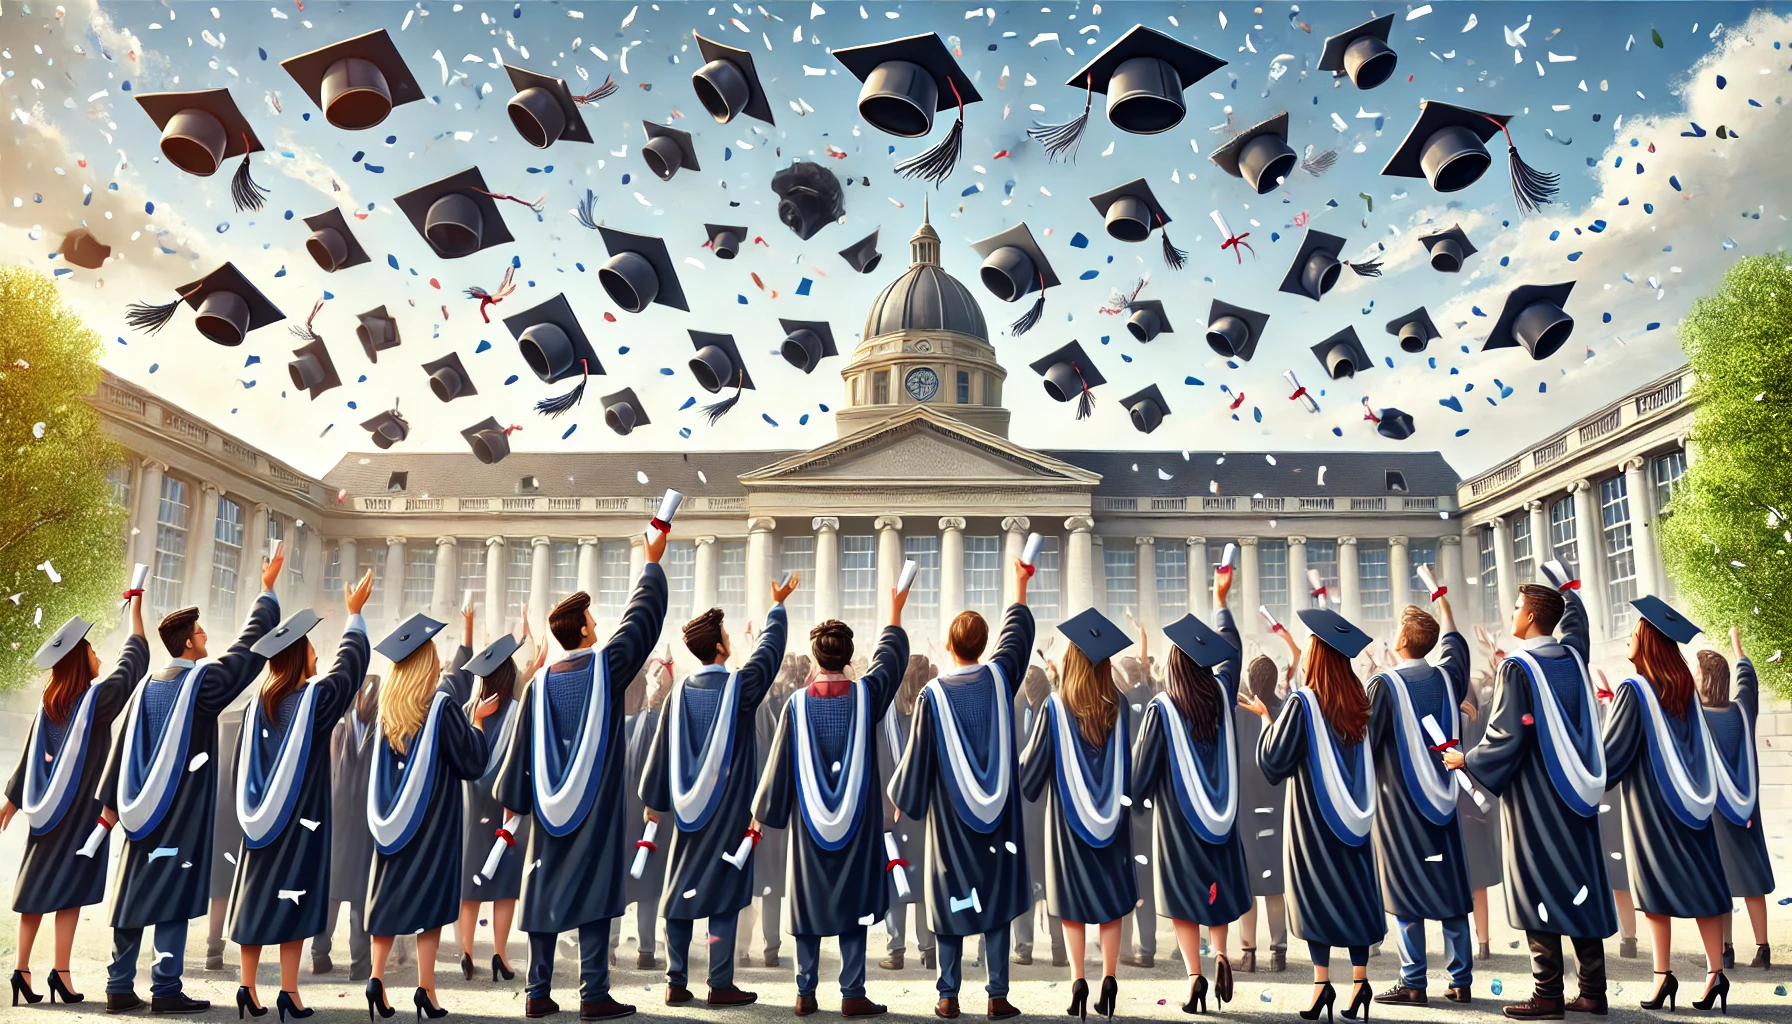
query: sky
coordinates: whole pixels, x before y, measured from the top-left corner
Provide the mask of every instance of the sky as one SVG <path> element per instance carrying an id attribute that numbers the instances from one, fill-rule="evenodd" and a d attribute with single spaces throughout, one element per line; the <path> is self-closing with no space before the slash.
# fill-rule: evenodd
<path id="1" fill-rule="evenodd" d="M 488 416 L 525 427 L 510 440 L 519 451 L 794 449 L 833 440 L 844 356 L 805 376 L 776 357 L 780 317 L 828 320 L 848 353 L 872 298 L 907 266 L 907 243 L 929 198 L 946 268 L 976 294 L 1005 367 L 1012 439 L 1035 448 L 1269 451 L 1440 450 L 1466 477 L 1682 363 L 1675 325 L 1736 259 L 1782 246 L 1791 181 L 1782 164 L 1792 138 L 1783 112 L 1792 30 L 1786 5 L 1621 2 L 1368 4 L 948 3 L 109 3 L 0 0 L 0 103 L 10 130 L 0 141 L 0 239 L 8 258 L 56 275 L 67 299 L 104 341 L 106 367 L 312 474 L 371 446 L 358 423 L 397 403 L 413 429 L 400 451 L 464 451 L 458 431 Z M 947 41 L 984 98 L 967 108 L 962 160 L 939 190 L 897 176 L 893 165 L 942 139 L 955 115 L 943 111 L 923 140 L 883 135 L 856 114 L 857 83 L 829 50 L 930 31 Z M 1108 124 L 1099 95 L 1074 163 L 1052 163 L 1024 129 L 1078 115 L 1084 94 L 1061 83 L 1137 23 L 1221 57 L 1227 66 L 1186 89 L 1186 120 L 1158 136 L 1127 135 Z M 1512 137 L 1527 164 L 1562 175 L 1559 202 L 1525 218 L 1514 206 L 1502 153 L 1477 185 L 1450 195 L 1380 172 L 1428 98 L 1510 115 Z M 138 94 L 227 86 L 267 147 L 250 162 L 269 199 L 258 213 L 232 210 L 227 173 L 193 178 L 162 159 Z M 427 95 L 363 132 L 330 127 L 279 61 L 381 27 L 389 33 Z M 435 257 L 391 197 L 473 165 L 492 188 L 541 205 L 499 204 L 516 241 L 455 261 Z M 236 263 L 288 317 L 228 349 L 203 339 L 186 308 L 157 336 L 132 333 L 122 317 L 130 301 L 158 302 L 227 260 Z M 568 387 L 539 383 L 498 320 L 565 292 L 606 369 L 574 412 L 549 421 L 531 405 Z M 627 314 L 609 302 L 594 278 L 606 251 L 573 212 L 590 189 L 600 223 L 665 238 L 692 308 Z M 583 111 L 596 143 L 531 148 L 514 133 L 503 108 L 513 91 L 499 61 L 566 78 L 580 92 L 613 75 L 619 91 Z M 1006 328 L 1032 301 L 1003 304 L 979 286 L 972 242 L 1025 220 L 1065 284 L 1049 291 L 1041 325 L 1017 339 Z M 1336 150 L 1335 164 L 1259 197 L 1208 159 L 1229 133 L 1288 110 L 1296 152 Z M 1572 280 L 1573 338 L 1550 360 L 1479 348 L 1512 287 Z M 695 98 L 688 76 L 701 65 L 693 32 L 752 50 L 777 120 L 714 124 Z M 845 217 L 805 242 L 778 223 L 770 176 L 793 159 L 817 161 L 847 180 Z M 1144 175 L 1171 215 L 1170 237 L 1191 256 L 1181 272 L 1164 267 L 1157 244 L 1112 241 L 1087 196 Z M 709 402 L 687 369 L 689 329 L 734 333 L 758 387 L 715 427 L 689 405 Z M 1325 36 L 1392 12 L 1396 74 L 1370 92 L 1315 69 Z M 1347 237 L 1347 258 L 1384 262 L 1378 279 L 1347 274 L 1321 303 L 1275 291 L 1307 227 Z M 1109 379 L 1089 420 L 1048 399 L 1025 364 L 1075 338 Z M 1215 296 L 1269 312 L 1271 319 L 1253 361 L 1231 365 L 1205 346 L 1202 326 Z M 303 217 L 340 206 L 373 262 L 327 275 L 305 254 Z M 322 298 L 315 322 L 345 383 L 312 401 L 287 380 L 292 333 Z M 640 158 L 643 119 L 692 131 L 702 167 L 660 182 Z M 1100 307 L 1149 275 L 1139 297 L 1163 299 L 1176 332 L 1143 346 Z M 1353 324 L 1374 360 L 1352 380 L 1329 382 L 1309 347 Z M 1416 237 L 1459 222 L 1480 250 L 1454 277 L 1431 271 Z M 370 365 L 354 337 L 355 314 L 380 304 L 397 311 L 404 344 Z M 606 429 L 596 396 L 627 385 L 640 392 L 653 422 L 624 439 Z M 480 394 L 444 405 L 431 396 L 421 363 L 459 352 Z M 1444 335 L 1419 356 L 1403 353 L 1383 325 L 1423 303 Z M 1118 398 L 1156 381 L 1173 413 L 1154 435 L 1135 433 Z M 93 272 L 54 258 L 64 233 L 82 225 L 113 246 L 113 259 Z M 1418 430 L 1404 442 L 1380 438 L 1362 415 L 1361 399 L 1411 412 Z M 730 263 L 704 249 L 703 222 L 746 223 L 753 241 Z M 885 259 L 875 273 L 858 276 L 836 253 L 877 228 Z M 518 288 L 485 324 L 467 287 L 495 289 L 514 263 Z M 1251 252 L 1223 250 L 1210 210 L 1249 237 Z M 1317 415 L 1288 400 L 1291 368 L 1319 399 Z"/>

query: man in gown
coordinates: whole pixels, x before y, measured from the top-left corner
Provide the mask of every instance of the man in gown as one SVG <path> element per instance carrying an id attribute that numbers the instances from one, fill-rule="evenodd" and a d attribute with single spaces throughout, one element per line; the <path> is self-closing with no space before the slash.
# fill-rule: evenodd
<path id="1" fill-rule="evenodd" d="M 1054 967 L 1065 967 L 1068 962 L 1060 920 L 1045 908 L 1045 859 L 1044 844 L 1046 809 L 1044 795 L 1036 800 L 1025 800 L 1023 795 L 1023 816 L 1032 903 L 1013 923 L 1014 964 L 1031 965 L 1039 912 L 1044 910 Z M 1014 699 L 1015 737 L 1031 737 L 1036 717 L 1045 713 L 1045 704 L 1052 691 L 1046 670 L 1033 664 L 1028 669 L 1023 683 Z"/>

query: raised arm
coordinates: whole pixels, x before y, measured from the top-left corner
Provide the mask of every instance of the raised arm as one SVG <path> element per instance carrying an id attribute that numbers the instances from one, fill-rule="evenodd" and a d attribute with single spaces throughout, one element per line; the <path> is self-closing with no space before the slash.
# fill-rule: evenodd
<path id="1" fill-rule="evenodd" d="M 353 703 L 362 684 L 371 655 L 362 609 L 371 592 L 371 569 L 358 581 L 344 587 L 345 605 L 349 616 L 332 668 L 319 682 L 321 689 L 317 720 L 319 728 L 332 728 Z"/>
<path id="2" fill-rule="evenodd" d="M 1002 628 L 991 663 L 999 668 L 1010 689 L 1005 698 L 1011 698 L 1023 681 L 1034 644 L 1036 624 L 1032 612 L 1023 600 L 1009 606 L 1004 616 Z"/>
<path id="3" fill-rule="evenodd" d="M 250 649 L 267 632 L 279 623 L 281 607 L 273 589 L 284 564 L 284 544 L 282 540 L 272 559 L 264 559 L 261 574 L 262 589 L 239 636 L 214 668 L 202 674 L 195 704 L 204 712 L 215 715 L 223 710 L 253 682 L 267 661 Z"/>
<path id="4" fill-rule="evenodd" d="M 656 559 L 647 562 L 616 631 L 602 648 L 612 692 L 619 696 L 633 680 L 647 660 L 663 627 L 669 599 L 669 586 L 662 567 Z M 654 553 L 650 544 L 648 553 L 651 559 Z"/>
<path id="5" fill-rule="evenodd" d="M 1647 758 L 1641 754 L 1647 741 L 1642 718 L 1643 712 L 1635 685 L 1620 683 L 1604 726 L 1602 738 L 1608 786 L 1623 780 L 1633 767 L 1646 765 Z"/>
<path id="6" fill-rule="evenodd" d="M 784 656 L 787 631 L 787 614 L 784 602 L 796 588 L 798 581 L 794 574 L 789 584 L 783 587 L 774 584 L 772 588 L 773 606 L 768 612 L 751 657 L 739 670 L 739 701 L 741 712 L 754 712 L 764 699 L 776 678 Z"/>
<path id="7" fill-rule="evenodd" d="M 1242 667 L 1242 640 L 1234 618 L 1227 604 L 1234 574 L 1229 572 L 1215 572 L 1214 590 L 1216 608 L 1214 628 L 1234 648 L 1234 654 L 1217 666 L 1215 677 L 1222 687 L 1228 705 L 1234 700 L 1239 690 Z"/>
<path id="8" fill-rule="evenodd" d="M 1559 626 L 1562 645 L 1574 650 L 1584 663 L 1590 661 L 1590 626 L 1584 605 L 1576 589 L 1565 589 L 1561 591 L 1566 605 Z"/>
<path id="9" fill-rule="evenodd" d="M 109 675 L 93 683 L 96 690 L 94 701 L 96 727 L 108 728 L 122 710 L 137 685 L 144 680 L 149 670 L 150 653 L 145 634 L 141 608 L 142 596 L 138 595 L 131 599 L 132 632 L 126 639 L 116 664 Z"/>
<path id="10" fill-rule="evenodd" d="M 891 623 L 882 631 L 864 682 L 868 690 L 872 723 L 880 721 L 896 695 L 906 672 L 910 648 L 907 634 L 900 623 L 909 592 L 892 590 Z"/>
<path id="11" fill-rule="evenodd" d="M 1442 652 L 1437 666 L 1443 674 L 1452 694 L 1454 703 L 1460 703 L 1468 698 L 1471 662 L 1469 645 L 1464 637 L 1453 628 L 1447 628 L 1441 639 Z M 1446 618 L 1447 625 L 1453 627 Z"/>

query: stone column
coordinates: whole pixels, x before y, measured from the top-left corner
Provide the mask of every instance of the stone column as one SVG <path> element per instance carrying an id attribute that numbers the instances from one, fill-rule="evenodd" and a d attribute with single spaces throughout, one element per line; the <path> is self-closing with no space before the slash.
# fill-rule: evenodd
<path id="1" fill-rule="evenodd" d="M 1079 516 L 1067 518 L 1063 524 L 1068 533 L 1064 562 L 1060 575 L 1064 582 L 1064 593 L 1061 608 L 1065 619 L 1094 605 L 1094 580 L 1092 535 L 1093 521 L 1090 517 Z"/>
<path id="2" fill-rule="evenodd" d="M 506 621 L 507 575 L 506 540 L 499 535 L 485 539 L 485 561 L 484 630 L 481 635 L 487 644 L 495 641 L 501 634 L 510 630 L 515 625 Z M 546 636 L 546 623 L 531 622 L 531 630 L 538 637 Z"/>
<path id="3" fill-rule="evenodd" d="M 1605 545 L 1597 485 L 1590 478 L 1575 481 L 1570 490 L 1574 499 L 1578 564 L 1577 569 L 1582 583 L 1579 591 L 1589 619 L 1591 641 L 1595 646 L 1607 638 L 1610 626 L 1605 583 Z"/>
<path id="4" fill-rule="evenodd" d="M 339 578 L 343 585 L 351 585 L 359 581 L 360 575 L 358 568 L 358 541 L 354 538 L 343 538 L 338 543 Z"/>
<path id="5" fill-rule="evenodd" d="M 338 594 L 324 594 L 322 581 L 324 561 L 324 538 L 314 526 L 304 525 L 301 520 L 294 519 L 291 536 L 305 535 L 305 554 L 302 567 L 305 582 L 301 596 L 304 606 L 316 607 L 325 602 L 337 599 Z"/>
<path id="6" fill-rule="evenodd" d="M 244 536 L 242 556 L 239 560 L 235 615 L 239 622 L 246 621 L 255 600 L 261 590 L 260 575 L 262 560 L 270 554 L 267 526 L 269 507 L 263 503 L 245 506 Z M 299 595 L 290 592 L 290 579 L 283 570 L 282 578 L 275 583 L 282 602 L 283 611 L 288 604 L 294 609 L 308 606 Z"/>
<path id="7" fill-rule="evenodd" d="M 1105 554 L 1105 539 L 1102 535 L 1091 532 L 1091 576 L 1090 583 L 1091 603 L 1105 611 L 1107 599 L 1106 589 Z"/>
<path id="8" fill-rule="evenodd" d="M 1287 569 L 1290 619 L 1297 611 L 1312 607 L 1311 586 L 1308 580 L 1307 537 L 1299 535 L 1289 535 L 1287 539 Z M 1248 609 L 1254 613 L 1256 609 Z"/>
<path id="9" fill-rule="evenodd" d="M 749 618 L 756 623 L 763 619 L 772 604 L 770 589 L 775 578 L 771 566 L 770 554 L 773 549 L 773 532 L 776 528 L 776 520 L 768 517 L 752 518 L 748 524 L 747 553 L 746 606 Z"/>
<path id="10" fill-rule="evenodd" d="M 385 599 L 384 606 L 388 619 L 394 623 L 401 622 L 407 617 L 403 607 L 406 559 L 406 538 L 394 536 L 386 538 L 385 570 L 383 583 Z M 545 622 L 545 613 L 541 620 Z"/>
<path id="11" fill-rule="evenodd" d="M 1029 517 L 1007 517 L 1000 522 L 1005 535 L 1003 562 L 1003 608 L 1014 603 L 1018 594 L 1016 575 L 1016 561 L 1023 554 L 1027 535 L 1030 528 Z"/>
<path id="12" fill-rule="evenodd" d="M 890 611 L 890 592 L 899 577 L 904 559 L 901 532 L 904 523 L 899 516 L 887 515 L 876 518 L 873 525 L 877 533 L 877 562 L 876 566 L 878 623 L 887 622 Z M 962 602 L 962 584 L 958 600 Z M 942 549 L 942 564 L 946 560 Z M 946 596 L 942 593 L 942 606 Z M 959 563 L 962 568 L 962 552 Z"/>
<path id="13" fill-rule="evenodd" d="M 1520 580 L 1519 583 L 1535 582 L 1545 579 L 1541 571 L 1542 565 L 1553 557 L 1546 501 L 1534 500 L 1525 504 L 1530 532 L 1535 576 L 1530 580 Z"/>
<path id="14" fill-rule="evenodd" d="M 1414 601 L 1410 583 L 1414 571 L 1410 554 L 1409 538 L 1402 536 L 1389 537 L 1389 572 L 1392 615 L 1397 624 L 1402 609 L 1410 603 L 1427 604 L 1426 600 Z M 1420 598 L 1428 598 L 1427 594 Z"/>
<path id="15" fill-rule="evenodd" d="M 1209 569 L 1208 540 L 1204 535 L 1185 538 L 1188 584 L 1188 603 L 1189 611 L 1204 622 L 1211 622 L 1212 606 L 1212 578 Z"/>
<path id="16" fill-rule="evenodd" d="M 637 533 L 630 537 L 630 553 L 629 586 L 631 590 L 640 577 L 646 564 L 645 533 Z"/>
<path id="17" fill-rule="evenodd" d="M 1510 528 L 1503 515 L 1494 519 L 1491 524 L 1493 546 L 1495 555 L 1498 609 L 1500 621 L 1509 621 L 1511 611 L 1517 598 L 1517 585 L 1510 541 Z"/>
<path id="18" fill-rule="evenodd" d="M 1626 460 L 1620 467 L 1625 477 L 1638 596 L 1660 595 L 1663 589 L 1661 581 L 1663 576 L 1654 520 L 1654 490 L 1650 478 L 1647 459 L 1640 456 Z"/>
<path id="19" fill-rule="evenodd" d="M 1140 536 L 1135 539 L 1137 604 L 1135 615 L 1140 631 L 1154 631 L 1160 627 L 1157 597 L 1155 560 L 1155 548 L 1156 538 L 1152 536 Z"/>
<path id="20" fill-rule="evenodd" d="M 552 551 L 551 538 L 544 536 L 531 537 L 532 556 L 529 591 L 527 605 L 532 627 L 537 630 L 545 630 L 549 606 L 549 590 L 551 585 Z"/>
<path id="21" fill-rule="evenodd" d="M 966 519 L 958 517 L 946 517 L 938 520 L 938 527 L 941 531 L 939 589 L 940 635 L 945 637 L 949 632 L 950 623 L 965 606 L 964 591 L 964 550 L 963 531 L 966 526 Z"/>
<path id="22" fill-rule="evenodd" d="M 1465 612 L 1469 611 L 1466 595 L 1467 590 L 1463 573 L 1462 546 L 1460 535 L 1445 535 L 1437 538 L 1438 563 L 1434 575 L 1438 583 L 1447 588 Z M 1429 594 L 1414 597 L 1429 599 Z"/>
<path id="23" fill-rule="evenodd" d="M 811 526 L 815 534 L 815 567 L 810 579 L 803 580 L 800 585 L 813 588 L 815 617 L 818 622 L 838 618 L 840 613 L 839 586 L 839 519 L 835 517 L 813 517 Z"/>
<path id="24" fill-rule="evenodd" d="M 600 585 L 601 548 L 599 539 L 595 537 L 578 537 L 577 582 L 578 588 L 592 598 L 594 606 Z"/>
<path id="25" fill-rule="evenodd" d="M 198 496 L 191 509 L 193 520 L 189 533 L 189 551 L 186 571 L 182 589 L 183 603 L 199 607 L 203 619 L 209 620 L 211 609 L 211 585 L 215 552 L 216 520 L 221 490 L 215 483 L 203 482 L 198 487 Z"/>
<path id="26" fill-rule="evenodd" d="M 1242 634 L 1255 634 L 1261 631 L 1261 618 L 1256 611 L 1262 605 L 1259 545 L 1259 538 L 1255 536 L 1242 536 L 1237 539 L 1238 547 L 1234 571 L 1238 576 L 1234 581 L 1235 586 L 1242 585 L 1239 596 L 1241 600 L 1231 605 L 1235 618 Z"/>
<path id="27" fill-rule="evenodd" d="M 718 605 L 719 577 L 717 538 L 713 535 L 695 536 L 693 613 L 697 614 Z"/>
<path id="28" fill-rule="evenodd" d="M 458 540 L 452 536 L 441 536 L 435 539 L 435 572 L 432 586 L 431 603 L 431 616 L 445 622 L 451 622 L 454 616 L 458 615 L 464 603 L 464 595 L 460 592 L 458 565 Z"/>
<path id="29" fill-rule="evenodd" d="M 155 544 L 161 491 L 166 465 L 152 459 L 144 459 L 140 464 L 138 491 L 133 527 L 137 531 L 130 549 L 134 554 L 134 561 L 149 565 L 153 575 Z M 175 609 L 155 609 L 155 611 L 165 613 Z"/>
<path id="30" fill-rule="evenodd" d="M 1360 568 L 1357 549 L 1358 538 L 1354 537 L 1338 537 L 1339 612 L 1349 621 L 1360 625 L 1362 613 L 1360 586 Z"/>

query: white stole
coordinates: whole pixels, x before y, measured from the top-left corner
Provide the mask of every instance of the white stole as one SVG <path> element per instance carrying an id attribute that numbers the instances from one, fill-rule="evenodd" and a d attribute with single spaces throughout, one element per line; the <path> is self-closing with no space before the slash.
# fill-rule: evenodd
<path id="1" fill-rule="evenodd" d="M 369 761 L 370 774 L 366 812 L 369 827 L 380 853 L 390 856 L 401 850 L 413 836 L 433 787 L 435 751 L 440 713 L 452 701 L 448 693 L 437 691 L 402 772 L 400 788 L 390 813 L 382 814 L 379 808 L 380 776 L 382 763 L 395 756 L 384 736 L 375 737 L 374 755 Z"/>
<path id="2" fill-rule="evenodd" d="M 842 848 L 857 823 L 865 782 L 869 709 L 868 692 L 862 681 L 852 683 L 852 717 L 847 748 L 844 757 L 847 773 L 839 805 L 831 808 L 827 805 L 815 766 L 815 746 L 807 719 L 807 694 L 802 690 L 790 697 L 795 735 L 798 794 L 802 804 L 804 821 L 819 844 L 830 850 Z"/>
<path id="3" fill-rule="evenodd" d="M 1360 845 L 1367 837 L 1372 826 L 1376 808 L 1376 785 L 1373 758 L 1365 748 L 1361 753 L 1363 767 L 1365 802 L 1357 804 L 1344 775 L 1339 752 L 1313 690 L 1303 686 L 1291 695 L 1305 703 L 1312 760 L 1316 763 L 1320 802 L 1331 812 L 1326 818 L 1335 831 L 1342 828 L 1337 838 L 1352 845 Z"/>
<path id="4" fill-rule="evenodd" d="M 1636 692 L 1644 712 L 1645 728 L 1652 740 L 1650 756 L 1677 797 L 1676 801 L 1668 794 L 1670 807 L 1677 802 L 1691 819 L 1701 825 L 1709 820 L 1718 798 L 1719 779 L 1724 773 L 1714 765 L 1703 792 L 1697 790 L 1690 771 L 1666 724 L 1663 710 L 1651 683 L 1633 674 L 1620 681 L 1620 687 L 1629 686 Z M 1696 717 L 1697 745 L 1702 749 L 1708 764 L 1717 761 L 1715 747 L 1702 711 Z"/>
<path id="5" fill-rule="evenodd" d="M 585 799 L 594 772 L 600 770 L 601 756 L 607 741 L 610 697 L 606 658 L 601 650 L 590 655 L 594 685 L 588 689 L 584 719 L 577 745 L 565 767 L 565 774 L 558 788 L 552 784 L 548 771 L 548 729 L 551 723 L 551 713 L 547 704 L 547 667 L 540 668 L 531 683 L 533 746 L 531 768 L 537 819 L 551 835 L 564 836 L 581 822 L 589 807 Z"/>
<path id="6" fill-rule="evenodd" d="M 1398 740 L 1402 748 L 1402 760 L 1409 783 L 1408 792 L 1425 805 L 1420 808 L 1425 817 L 1434 824 L 1443 825 L 1456 813 L 1457 787 L 1447 771 L 1433 767 L 1429 757 L 1430 745 L 1420 726 L 1420 716 L 1414 706 L 1407 684 L 1396 667 L 1378 674 L 1396 696 L 1396 706 L 1399 725 Z M 1448 740 L 1459 737 L 1459 715 L 1455 703 L 1446 699 L 1445 720 L 1441 724 Z M 1445 694 L 1451 693 L 1446 680 Z"/>
<path id="7" fill-rule="evenodd" d="M 668 730 L 669 783 L 676 823 L 682 831 L 694 831 L 700 828 L 712 806 L 724 769 L 723 756 L 732 752 L 738 705 L 738 672 L 730 672 L 724 686 L 711 728 L 703 740 L 701 759 L 694 778 L 687 788 L 682 780 L 687 777 L 684 761 L 684 709 L 683 698 L 686 681 L 681 680 L 670 695 L 664 713 L 669 715 Z M 728 739 L 717 743 L 718 736 L 724 733 Z"/>
<path id="8" fill-rule="evenodd" d="M 1098 805 L 1082 768 L 1072 716 L 1059 693 L 1053 692 L 1048 698 L 1058 752 L 1056 770 L 1059 781 L 1059 791 L 1067 810 L 1077 821 L 1095 845 L 1104 846 L 1111 841 L 1125 812 L 1125 723 L 1124 716 L 1118 717 L 1106 743 L 1111 751 L 1105 771 L 1110 784 L 1107 799 Z"/>
<path id="9" fill-rule="evenodd" d="M 952 776 L 963 807 L 983 828 L 993 827 L 1005 810 L 1011 785 L 1012 739 L 1012 709 L 1004 699 L 1007 692 L 1006 681 L 997 665 L 991 663 L 985 666 L 992 675 L 993 719 L 997 742 L 993 753 L 996 760 L 994 787 L 987 791 L 981 788 L 970 765 L 969 757 L 943 685 L 937 677 L 924 688 L 940 721 L 940 730 L 945 738 L 946 765 Z"/>
<path id="10" fill-rule="evenodd" d="M 96 686 L 90 685 L 74 709 L 60 749 L 55 754 L 52 769 L 40 792 L 36 790 L 37 771 L 24 771 L 22 812 L 26 815 L 34 834 L 41 834 L 54 828 L 68 808 L 71 788 L 78 783 L 86 755 L 86 741 L 93 717 Z M 41 750 L 43 715 L 41 711 L 35 718 L 25 746 L 28 758 L 41 759 L 47 751 Z"/>
<path id="11" fill-rule="evenodd" d="M 1212 842 L 1223 841 L 1235 823 L 1239 794 L 1236 742 L 1233 714 L 1223 709 L 1219 728 L 1223 737 L 1222 769 L 1224 773 L 1225 804 L 1216 808 L 1202 777 L 1187 726 L 1167 692 L 1160 692 L 1153 698 L 1164 721 L 1171 770 L 1189 799 L 1185 807 L 1193 811 L 1198 821 L 1190 822 L 1213 838 Z"/>
<path id="12" fill-rule="evenodd" d="M 246 847 L 254 849 L 270 844 L 285 826 L 292 799 L 309 755 L 311 724 L 318 692 L 314 679 L 304 687 L 292 720 L 280 745 L 277 760 L 265 777 L 269 780 L 258 805 L 251 806 L 248 791 L 250 772 L 256 746 L 254 732 L 259 701 L 252 702 L 244 711 L 244 720 L 239 738 L 234 799 L 235 813 L 244 833 Z"/>
<path id="13" fill-rule="evenodd" d="M 1569 804 L 1583 818 L 1594 814 L 1607 787 L 1606 766 L 1599 731 L 1591 727 L 1596 724 L 1597 698 L 1583 662 L 1571 648 L 1565 648 L 1578 671 L 1581 679 L 1589 727 L 1588 734 L 1592 748 L 1590 757 L 1583 759 L 1568 731 L 1567 715 L 1536 658 L 1530 651 L 1518 650 L 1511 655 L 1524 669 L 1537 697 L 1533 702 L 1536 723 L 1545 745 L 1546 764 L 1561 796 L 1574 796 L 1578 802 Z"/>
<path id="14" fill-rule="evenodd" d="M 1740 705 L 1732 703 L 1729 707 L 1712 713 L 1724 714 L 1732 707 L 1740 720 L 1741 766 L 1740 779 L 1731 775 L 1724 759 L 1717 755 L 1715 737 L 1712 737 L 1713 768 L 1718 784 L 1718 806 L 1726 818 L 1739 827 L 1746 827 L 1753 816 L 1758 800 L 1758 777 L 1752 728 L 1747 716 Z"/>
<path id="15" fill-rule="evenodd" d="M 129 764 L 120 765 L 117 799 L 118 822 L 125 827 L 127 837 L 136 841 L 159 824 L 185 764 L 191 738 L 191 715 L 201 673 L 218 663 L 214 658 L 198 660 L 187 672 L 155 746 L 156 753 L 137 793 L 131 795 Z M 126 725 L 122 738 L 124 757 L 130 757 L 136 746 L 146 676 L 139 682 L 126 716 Z M 174 728 L 183 739 L 170 742 L 169 728 Z"/>

